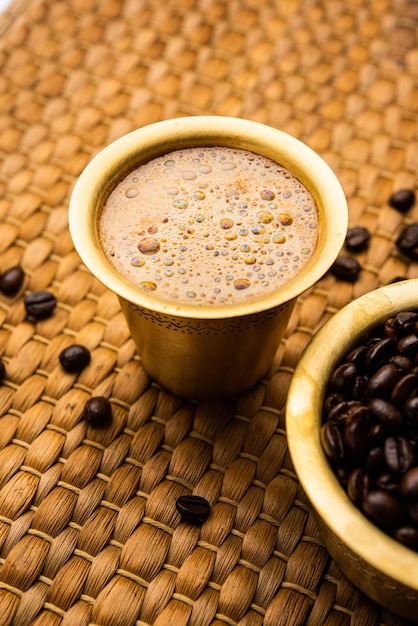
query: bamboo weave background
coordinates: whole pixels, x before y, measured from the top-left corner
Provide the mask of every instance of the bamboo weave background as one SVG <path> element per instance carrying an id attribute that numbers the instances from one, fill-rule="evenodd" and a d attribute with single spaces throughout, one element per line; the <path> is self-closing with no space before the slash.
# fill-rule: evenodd
<path id="1" fill-rule="evenodd" d="M 403 224 L 418 220 L 418 205 L 404 216 L 387 205 L 390 191 L 415 185 L 418 160 L 417 118 L 418 92 L 417 2 L 410 0 L 16 0 L 0 19 L 0 272 L 21 262 L 27 277 L 19 295 L 0 299 L 0 353 L 8 374 L 0 389 L 0 624 L 19 626 L 120 626 L 206 626 L 296 626 L 405 626 L 407 622 L 388 613 L 366 598 L 346 580 L 319 541 L 311 510 L 294 474 L 285 443 L 284 404 L 293 368 L 310 337 L 331 315 L 350 300 L 400 275 L 418 277 L 418 266 L 397 254 L 393 243 Z M 355 285 L 327 276 L 298 302 L 270 378 L 237 399 L 198 405 L 170 395 L 147 379 L 115 300 L 80 263 L 67 229 L 67 207 L 73 183 L 92 156 L 114 138 L 145 124 L 177 115 L 222 114 L 244 117 L 276 126 L 306 142 L 326 159 L 341 180 L 349 201 L 350 225 L 367 225 L 373 235 L 369 249 L 357 257 L 364 267 Z M 212 515 L 201 529 L 182 523 L 174 507 L 177 496 L 192 492 L 206 496 L 212 504 Z M 84 403 L 92 394 L 111 397 L 115 418 L 112 427 L 104 431 L 90 430 L 79 416 Z M 23 294 L 36 289 L 52 289 L 59 303 L 53 317 L 36 323 L 25 318 Z M 63 373 L 58 361 L 60 350 L 77 341 L 92 351 L 92 363 L 78 376 Z"/>

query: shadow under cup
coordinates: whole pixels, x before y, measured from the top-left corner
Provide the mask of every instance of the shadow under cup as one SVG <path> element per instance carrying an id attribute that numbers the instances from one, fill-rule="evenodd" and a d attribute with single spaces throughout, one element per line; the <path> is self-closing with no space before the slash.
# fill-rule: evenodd
<path id="1" fill-rule="evenodd" d="M 69 213 L 70 232 L 76 249 L 85 265 L 97 279 L 118 296 L 121 307 L 145 369 L 162 387 L 176 394 L 196 399 L 212 399 L 235 395 L 249 389 L 268 373 L 278 346 L 284 334 L 297 297 L 317 282 L 329 269 L 342 247 L 347 231 L 347 204 L 342 188 L 333 172 L 317 154 L 303 143 L 277 129 L 244 119 L 216 116 L 197 116 L 168 120 L 149 125 L 129 133 L 107 146 L 88 164 L 75 185 L 70 202 Z M 312 256 L 294 278 L 276 290 L 248 302 L 222 305 L 200 304 L 181 304 L 168 301 L 135 286 L 120 275 L 107 259 L 98 239 L 98 218 L 109 194 L 128 173 L 149 160 L 179 149 L 206 146 L 219 146 L 247 150 L 272 159 L 293 173 L 314 197 L 319 215 L 318 241 Z"/>

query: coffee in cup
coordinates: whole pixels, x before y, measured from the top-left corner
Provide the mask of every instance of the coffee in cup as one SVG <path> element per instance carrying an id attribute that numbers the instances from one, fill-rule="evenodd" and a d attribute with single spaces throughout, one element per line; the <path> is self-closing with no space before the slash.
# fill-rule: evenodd
<path id="1" fill-rule="evenodd" d="M 202 400 L 236 395 L 250 388 L 268 374 L 297 298 L 322 278 L 335 260 L 343 244 L 347 229 L 347 205 L 341 185 L 325 161 L 306 145 L 287 134 L 263 124 L 237 118 L 217 116 L 197 116 L 168 120 L 149 125 L 120 137 L 94 157 L 79 178 L 72 193 L 69 212 L 70 231 L 77 251 L 88 270 L 117 295 L 146 372 L 162 387 L 178 395 Z"/>

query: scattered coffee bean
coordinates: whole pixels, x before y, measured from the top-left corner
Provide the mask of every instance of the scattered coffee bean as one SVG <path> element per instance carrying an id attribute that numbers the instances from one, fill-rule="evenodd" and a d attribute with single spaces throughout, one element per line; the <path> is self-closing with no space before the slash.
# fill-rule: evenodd
<path id="1" fill-rule="evenodd" d="M 389 205 L 399 211 L 403 213 L 407 212 L 414 205 L 415 201 L 415 194 L 414 190 L 410 189 L 401 189 L 393 193 L 392 193 L 389 199 Z"/>
<path id="2" fill-rule="evenodd" d="M 57 302 L 56 298 L 52 292 L 41 290 L 32 292 L 25 297 L 24 302 L 25 308 L 28 315 L 37 319 L 44 319 L 50 316 L 53 312 L 56 306 Z"/>
<path id="3" fill-rule="evenodd" d="M 366 249 L 369 243 L 371 237 L 371 233 L 367 228 L 360 226 L 355 226 L 348 229 L 345 241 L 345 244 L 348 249 L 353 252 L 360 252 Z"/>
<path id="4" fill-rule="evenodd" d="M 333 263 L 330 269 L 330 273 L 336 277 L 342 280 L 349 282 L 355 282 L 357 279 L 361 270 L 361 266 L 358 261 L 354 258 L 349 256 L 340 255 Z"/>
<path id="5" fill-rule="evenodd" d="M 204 497 L 193 495 L 181 496 L 176 500 L 176 508 L 183 518 L 185 520 L 193 524 L 201 524 L 209 517 L 211 508 L 209 503 Z"/>
<path id="6" fill-rule="evenodd" d="M 68 347 L 61 352 L 59 356 L 59 359 L 62 366 L 67 372 L 72 373 L 79 372 L 90 363 L 91 357 L 90 351 L 82 345 L 75 344 Z"/>
<path id="7" fill-rule="evenodd" d="M 414 222 L 404 227 L 394 243 L 400 252 L 410 259 L 414 261 L 418 261 L 418 223 Z"/>
<path id="8" fill-rule="evenodd" d="M 338 479 L 352 501 L 377 526 L 406 546 L 418 552 L 418 311 L 403 311 L 378 324 L 367 337 L 350 349 L 331 374 L 323 405 L 323 421 L 320 434 L 323 448 Z"/>
<path id="9" fill-rule="evenodd" d="M 111 422 L 112 418 L 112 407 L 110 402 L 105 396 L 96 396 L 89 399 L 84 406 L 83 417 L 93 428 L 99 428 L 108 426 Z"/>
<path id="10" fill-rule="evenodd" d="M 408 277 L 406 276 L 396 276 L 389 280 L 387 284 L 392 284 L 408 280 Z"/>
<path id="11" fill-rule="evenodd" d="M 25 275 L 23 269 L 18 265 L 7 269 L 0 277 L 0 291 L 8 296 L 12 296 L 16 294 L 22 287 Z"/>

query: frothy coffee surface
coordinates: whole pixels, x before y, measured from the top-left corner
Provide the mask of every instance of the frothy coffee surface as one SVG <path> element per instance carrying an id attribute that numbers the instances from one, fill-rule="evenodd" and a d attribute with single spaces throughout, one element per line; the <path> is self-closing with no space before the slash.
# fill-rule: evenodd
<path id="1" fill-rule="evenodd" d="M 316 245 L 318 230 L 318 212 L 312 195 L 289 171 L 268 158 L 244 150 L 222 147 L 204 147 L 179 150 L 154 159 L 131 172 L 111 193 L 99 217 L 99 235 L 101 244 L 108 259 L 121 275 L 139 288 L 151 291 L 163 299 L 180 303 L 211 304 L 230 304 L 252 300 L 278 289 L 298 273 L 308 260 Z"/>

